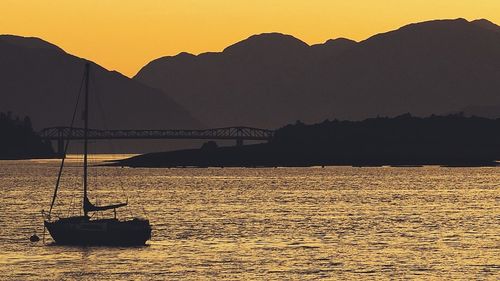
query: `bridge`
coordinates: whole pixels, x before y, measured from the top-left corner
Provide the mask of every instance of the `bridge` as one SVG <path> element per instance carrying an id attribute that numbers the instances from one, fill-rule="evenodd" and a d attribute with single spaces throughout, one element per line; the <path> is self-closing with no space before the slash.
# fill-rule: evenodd
<path id="1" fill-rule="evenodd" d="M 270 130 L 247 127 L 228 127 L 224 128 L 193 130 L 176 129 L 166 130 L 110 130 L 88 129 L 88 139 L 95 140 L 128 139 L 195 139 L 218 140 L 236 140 L 236 145 L 241 146 L 245 140 L 252 141 L 270 141 L 274 135 L 274 131 Z M 41 130 L 40 134 L 41 138 L 48 141 L 57 141 L 57 152 L 62 156 L 64 149 L 64 142 L 67 140 L 83 140 L 84 136 L 84 129 L 80 128 L 60 127 L 52 127 Z"/>

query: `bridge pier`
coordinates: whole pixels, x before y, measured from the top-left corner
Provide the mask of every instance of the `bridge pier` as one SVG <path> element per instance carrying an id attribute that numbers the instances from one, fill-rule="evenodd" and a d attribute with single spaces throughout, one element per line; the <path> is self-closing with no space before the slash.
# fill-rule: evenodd
<path id="1" fill-rule="evenodd" d="M 236 139 L 236 146 L 238 147 L 243 146 L 244 142 L 244 140 L 240 138 Z"/>
<path id="2" fill-rule="evenodd" d="M 57 140 L 57 155 L 59 158 L 63 158 L 65 156 L 64 149 L 64 139 L 63 137 L 59 137 Z"/>

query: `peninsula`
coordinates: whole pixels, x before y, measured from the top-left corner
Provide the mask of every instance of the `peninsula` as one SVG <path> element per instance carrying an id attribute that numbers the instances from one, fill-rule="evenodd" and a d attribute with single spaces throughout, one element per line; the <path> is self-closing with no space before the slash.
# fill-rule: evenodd
<path id="1" fill-rule="evenodd" d="M 500 159 L 500 119 L 491 119 L 476 117 L 466 117 L 462 114 L 443 116 L 433 116 L 422 118 L 406 114 L 391 118 L 380 117 L 357 121 L 345 121 L 333 120 L 311 125 L 304 124 L 299 121 L 292 125 L 288 125 L 277 130 L 272 142 L 236 147 L 219 147 L 213 142 L 206 143 L 201 149 L 184 150 L 146 154 L 119 161 L 114 165 L 137 167 L 248 167 L 307 166 L 342 165 L 363 166 L 402 165 L 486 166 L 495 165 L 495 160 Z"/>

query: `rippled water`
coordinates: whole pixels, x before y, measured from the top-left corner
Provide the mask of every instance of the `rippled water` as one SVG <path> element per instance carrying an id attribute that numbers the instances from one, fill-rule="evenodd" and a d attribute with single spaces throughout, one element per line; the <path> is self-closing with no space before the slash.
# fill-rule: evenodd
<path id="1" fill-rule="evenodd" d="M 118 214 L 126 217 L 132 213 L 147 216 L 153 224 L 153 237 L 148 247 L 126 248 L 45 246 L 41 243 L 29 243 L 28 238 L 35 229 L 40 236 L 42 231 L 41 208 L 48 208 L 57 170 L 58 161 L 0 161 L 0 279 L 27 280 L 67 279 L 94 280 L 204 280 L 330 280 L 381 279 L 500 280 L 500 168 L 444 168 L 434 167 L 412 168 L 357 168 L 345 167 L 254 169 L 136 169 L 101 167 L 95 169 L 91 180 L 98 188 L 93 187 L 90 197 L 102 204 L 128 198 L 131 208 Z M 71 212 L 72 201 L 74 213 L 78 213 L 80 169 L 71 161 L 63 183 L 57 212 L 64 214 Z"/>

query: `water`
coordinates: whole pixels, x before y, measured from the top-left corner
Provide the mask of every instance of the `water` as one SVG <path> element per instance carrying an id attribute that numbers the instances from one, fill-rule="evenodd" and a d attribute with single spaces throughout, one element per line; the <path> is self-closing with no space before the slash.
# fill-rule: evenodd
<path id="1" fill-rule="evenodd" d="M 42 230 L 41 208 L 47 209 L 53 191 L 58 161 L 0 161 L 0 279 L 25 280 L 205 280 L 357 280 L 417 279 L 462 280 L 500 280 L 500 168 L 444 168 L 434 167 L 412 168 L 353 168 L 349 167 L 250 169 L 137 169 L 102 167 L 96 168 L 90 180 L 100 188 L 91 190 L 91 198 L 102 204 L 116 202 L 128 196 L 131 207 L 126 211 L 119 211 L 118 216 L 146 215 L 153 225 L 153 237 L 147 247 L 125 248 L 44 246 L 41 242 L 32 244 L 27 240 L 35 228 L 40 237 Z M 73 200 L 73 214 L 79 213 L 81 180 L 78 165 L 70 160 L 56 212 L 68 214 Z"/>

